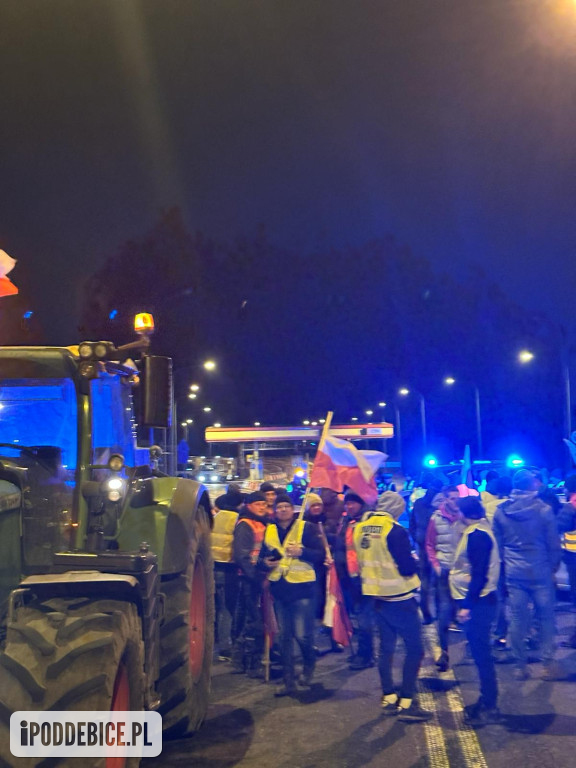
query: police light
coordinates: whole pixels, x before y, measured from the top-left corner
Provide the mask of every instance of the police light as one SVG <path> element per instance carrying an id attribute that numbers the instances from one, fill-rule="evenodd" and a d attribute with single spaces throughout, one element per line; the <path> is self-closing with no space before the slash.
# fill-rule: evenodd
<path id="1" fill-rule="evenodd" d="M 429 454 L 424 457 L 423 464 L 426 467 L 434 467 L 438 466 L 438 461 L 436 457 L 433 455 Z"/>
<path id="2" fill-rule="evenodd" d="M 516 454 L 511 454 L 507 459 L 506 463 L 508 468 L 518 468 L 524 465 L 524 461 L 521 457 Z"/>
<path id="3" fill-rule="evenodd" d="M 149 313 L 140 313 L 135 316 L 134 323 L 134 329 L 136 333 L 141 334 L 151 334 L 154 330 L 154 322 L 153 315 Z"/>

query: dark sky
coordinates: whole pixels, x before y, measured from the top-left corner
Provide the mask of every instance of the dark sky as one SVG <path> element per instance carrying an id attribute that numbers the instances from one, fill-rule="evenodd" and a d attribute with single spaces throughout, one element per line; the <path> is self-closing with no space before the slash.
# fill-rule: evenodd
<path id="1" fill-rule="evenodd" d="M 50 341 L 71 343 L 74 335 L 76 286 L 127 239 L 147 232 L 161 208 L 180 204 L 191 227 L 219 237 L 230 237 L 264 223 L 274 240 L 297 249 L 357 243 L 388 232 L 442 269 L 464 271 L 465 264 L 478 261 L 519 300 L 575 327 L 572 305 L 576 274 L 576 1 L 562 0 L 3 0 L 0 9 L 0 245 L 30 271 L 35 307 L 42 314 L 57 310 Z"/>

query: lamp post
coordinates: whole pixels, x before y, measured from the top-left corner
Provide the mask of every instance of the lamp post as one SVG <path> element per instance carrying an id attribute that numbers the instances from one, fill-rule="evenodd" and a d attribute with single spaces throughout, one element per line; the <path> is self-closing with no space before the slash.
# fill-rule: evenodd
<path id="1" fill-rule="evenodd" d="M 476 383 L 472 381 L 472 385 L 474 396 L 474 404 L 476 428 L 477 444 L 478 458 L 482 458 L 483 452 L 482 423 L 481 414 L 481 402 L 479 389 Z M 452 386 L 456 383 L 456 379 L 451 376 L 446 376 L 443 383 L 447 386 Z"/>
<path id="2" fill-rule="evenodd" d="M 418 395 L 420 404 L 420 413 L 422 436 L 423 450 L 425 454 L 427 450 L 427 428 L 426 405 L 424 396 L 419 391 L 414 390 L 417 395 Z M 404 387 L 398 390 L 398 394 L 404 397 L 410 395 L 410 389 Z"/>

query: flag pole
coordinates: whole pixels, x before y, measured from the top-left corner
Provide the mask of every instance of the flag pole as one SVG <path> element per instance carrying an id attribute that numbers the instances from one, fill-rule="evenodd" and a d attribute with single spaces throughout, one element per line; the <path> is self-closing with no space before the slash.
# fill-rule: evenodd
<path id="1" fill-rule="evenodd" d="M 321 450 L 328 435 L 330 429 L 331 423 L 333 416 L 333 411 L 328 411 L 321 435 L 317 453 Z M 308 498 L 310 491 L 308 486 L 303 500 L 298 518 L 298 521 L 302 521 L 305 511 Z M 316 460 L 316 456 L 314 460 Z"/>

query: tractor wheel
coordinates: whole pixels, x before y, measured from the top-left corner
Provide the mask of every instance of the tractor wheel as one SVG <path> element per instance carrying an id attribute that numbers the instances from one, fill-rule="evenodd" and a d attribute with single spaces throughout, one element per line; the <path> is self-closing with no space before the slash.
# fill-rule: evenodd
<path id="1" fill-rule="evenodd" d="M 203 722 L 208 707 L 214 638 L 214 594 L 213 565 L 210 543 L 210 529 L 207 512 L 200 506 L 195 519 L 191 538 L 188 567 L 185 573 L 163 579 L 162 590 L 165 596 L 165 620 L 160 629 L 161 643 L 160 657 L 161 665 L 158 688 L 161 700 L 159 711 L 163 718 L 164 738 L 178 737 L 195 732 Z"/>
<path id="2" fill-rule="evenodd" d="M 80 598 L 67 600 L 56 598 L 17 609 L 14 622 L 8 624 L 5 650 L 0 656 L 0 765 L 31 766 L 42 765 L 42 758 L 13 758 L 9 748 L 9 719 L 12 712 L 20 710 L 61 710 L 122 711 L 143 709 L 143 647 L 141 626 L 136 607 L 128 602 Z M 82 765 L 92 768 L 133 768 L 139 765 L 140 758 L 82 758 Z M 57 762 L 58 767 L 79 765 L 78 758 L 63 758 Z"/>

